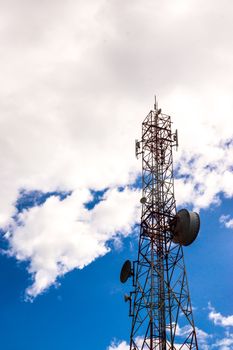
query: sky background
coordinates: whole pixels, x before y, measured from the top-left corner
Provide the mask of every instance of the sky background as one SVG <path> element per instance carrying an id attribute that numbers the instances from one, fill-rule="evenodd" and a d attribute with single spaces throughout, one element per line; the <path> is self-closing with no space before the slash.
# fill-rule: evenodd
<path id="1" fill-rule="evenodd" d="M 0 149 L 1 168 L 0 223 L 1 230 L 0 281 L 0 347 L 6 350 L 55 350 L 73 349 L 128 350 L 130 323 L 127 306 L 122 296 L 131 290 L 131 284 L 120 285 L 119 274 L 123 261 L 136 259 L 140 217 L 140 183 L 141 161 L 136 159 L 134 153 L 134 140 L 141 138 L 141 122 L 153 107 L 155 94 L 164 113 L 171 115 L 174 129 L 179 130 L 179 151 L 174 153 L 175 193 L 178 208 L 184 207 L 200 212 L 201 228 L 198 238 L 191 246 L 184 249 L 189 285 L 200 349 L 205 350 L 215 349 L 226 350 L 233 349 L 232 257 L 233 235 L 233 42 L 233 4 L 231 0 L 172 0 L 127 0 L 40 0 L 0 0 Z M 180 328 L 180 337 L 185 336 L 185 329 Z"/>

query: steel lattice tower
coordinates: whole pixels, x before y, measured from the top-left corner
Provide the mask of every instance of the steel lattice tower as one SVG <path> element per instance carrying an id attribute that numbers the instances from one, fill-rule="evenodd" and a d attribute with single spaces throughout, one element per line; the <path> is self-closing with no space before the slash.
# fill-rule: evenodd
<path id="1" fill-rule="evenodd" d="M 132 324 L 130 338 L 130 350 L 159 350 L 198 349 L 197 341 L 188 286 L 182 244 L 187 246 L 190 242 L 183 242 L 178 232 L 183 218 L 177 215 L 174 193 L 173 162 L 172 150 L 177 144 L 177 133 L 171 133 L 171 117 L 160 112 L 155 104 L 155 108 L 147 116 L 142 124 L 142 141 L 136 141 L 136 154 L 142 154 L 142 210 L 139 241 L 138 256 L 132 267 L 129 261 L 124 264 L 121 274 L 121 279 L 124 283 L 129 276 L 133 275 L 133 290 L 129 296 L 125 295 L 125 300 L 130 302 L 130 315 L 132 319 Z M 187 235 L 196 235 L 199 228 L 195 227 L 193 232 L 193 223 L 188 222 L 192 225 Z M 194 215 L 197 220 L 197 213 L 189 213 Z M 181 334 L 181 327 L 183 331 L 183 338 Z M 188 210 L 182 209 L 187 214 Z M 197 227 L 199 222 L 195 223 Z"/>

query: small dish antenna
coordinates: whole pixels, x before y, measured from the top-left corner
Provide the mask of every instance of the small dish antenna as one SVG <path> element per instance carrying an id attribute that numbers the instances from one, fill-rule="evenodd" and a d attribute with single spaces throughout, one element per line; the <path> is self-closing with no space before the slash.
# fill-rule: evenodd
<path id="1" fill-rule="evenodd" d="M 174 224 L 172 224 L 170 228 L 172 233 L 174 234 L 173 239 L 172 239 L 174 243 L 178 243 L 182 245 L 187 246 L 194 242 L 198 234 L 200 227 L 200 219 L 199 214 L 195 212 L 191 212 L 186 209 L 181 209 L 177 214 L 175 218 Z"/>
<path id="2" fill-rule="evenodd" d="M 138 160 L 138 157 L 140 153 L 141 155 L 140 148 L 141 148 L 140 141 L 139 142 L 136 138 L 135 143 L 135 155 Z"/>
<path id="3" fill-rule="evenodd" d="M 130 277 L 133 275 L 131 267 L 131 262 L 130 260 L 126 260 L 122 267 L 120 275 L 120 281 L 123 283 L 125 283 L 128 279 Z"/>
<path id="4" fill-rule="evenodd" d="M 140 200 L 141 205 L 142 204 L 145 204 L 147 201 L 146 197 L 142 197 Z"/>

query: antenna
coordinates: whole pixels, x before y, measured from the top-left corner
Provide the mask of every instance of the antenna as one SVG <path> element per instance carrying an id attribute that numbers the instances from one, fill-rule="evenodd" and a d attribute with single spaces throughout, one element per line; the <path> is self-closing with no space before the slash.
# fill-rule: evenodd
<path id="1" fill-rule="evenodd" d="M 133 275 L 131 267 L 131 263 L 130 260 L 126 260 L 122 267 L 120 277 L 120 281 L 123 283 L 125 283 L 128 279 L 130 277 Z"/>
<path id="2" fill-rule="evenodd" d="M 132 318 L 130 337 L 130 350 L 170 350 L 187 349 L 198 350 L 197 337 L 193 317 L 184 259 L 183 246 L 188 246 L 196 239 L 200 226 L 200 219 L 197 213 L 182 209 L 177 212 L 174 193 L 173 162 L 172 152 L 173 146 L 178 146 L 178 132 L 172 133 L 171 128 L 171 117 L 159 111 L 155 95 L 154 111 L 150 111 L 142 124 L 142 141 L 136 141 L 136 155 L 142 153 L 142 190 L 143 196 L 140 201 L 142 209 L 138 248 L 136 259 L 133 263 L 133 273 L 130 260 L 126 260 L 122 268 L 120 278 L 123 284 L 133 275 L 132 284 L 133 292 L 125 296 L 125 300 L 130 302 L 130 309 L 129 314 Z M 183 337 L 179 334 L 178 325 L 186 326 L 187 331 Z"/>
<path id="3" fill-rule="evenodd" d="M 143 152 L 140 151 L 141 145 L 140 144 L 140 140 L 139 142 L 136 138 L 135 143 L 135 155 L 138 160 L 138 156 Z"/>
<path id="4" fill-rule="evenodd" d="M 176 145 L 176 152 L 178 149 L 178 131 L 176 128 L 174 136 L 174 141 L 176 142 L 175 147 Z"/>
<path id="5" fill-rule="evenodd" d="M 175 218 L 175 225 L 170 226 L 170 230 L 174 235 L 172 239 L 173 242 L 178 243 L 182 245 L 187 246 L 194 242 L 198 234 L 200 227 L 200 219 L 199 214 L 195 212 L 191 212 L 186 209 L 181 209 L 177 214 Z"/>
<path id="6" fill-rule="evenodd" d="M 156 97 L 156 95 L 154 95 L 154 102 L 155 100 L 154 105 L 154 110 L 156 111 L 158 109 L 158 105 Z"/>

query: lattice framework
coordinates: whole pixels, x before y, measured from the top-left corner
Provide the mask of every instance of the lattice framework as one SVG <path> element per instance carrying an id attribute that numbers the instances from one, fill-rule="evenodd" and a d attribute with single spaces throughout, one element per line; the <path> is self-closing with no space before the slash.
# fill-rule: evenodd
<path id="1" fill-rule="evenodd" d="M 173 161 L 172 150 L 176 142 L 177 134 L 173 134 L 171 130 L 171 117 L 162 113 L 156 108 L 150 112 L 142 123 L 142 140 L 140 141 L 142 158 L 142 185 L 143 199 L 139 242 L 138 257 L 134 263 L 133 290 L 130 300 L 130 314 L 132 318 L 132 323 L 130 339 L 130 350 L 158 350 L 198 349 L 197 341 L 188 286 L 182 245 L 172 243 L 172 234 L 170 228 L 175 219 L 176 213 L 176 206 L 174 194 Z M 184 332 L 183 337 L 179 333 L 181 325 Z"/>

